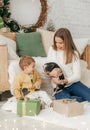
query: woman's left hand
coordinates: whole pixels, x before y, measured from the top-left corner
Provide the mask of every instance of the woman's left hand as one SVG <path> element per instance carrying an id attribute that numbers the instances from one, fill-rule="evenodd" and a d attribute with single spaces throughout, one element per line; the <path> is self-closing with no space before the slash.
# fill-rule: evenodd
<path id="1" fill-rule="evenodd" d="M 67 84 L 68 83 L 67 79 L 61 80 L 58 78 L 53 77 L 52 80 L 55 84 Z"/>

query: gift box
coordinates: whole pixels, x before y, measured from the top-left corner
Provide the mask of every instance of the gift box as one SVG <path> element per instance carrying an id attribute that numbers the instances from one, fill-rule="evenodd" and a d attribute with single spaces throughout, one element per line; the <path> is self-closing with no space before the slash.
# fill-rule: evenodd
<path id="1" fill-rule="evenodd" d="M 39 114 L 40 110 L 40 100 L 38 99 L 34 99 L 25 101 L 23 98 L 21 101 L 20 99 L 17 103 L 17 115 L 22 116 L 26 115 L 29 116 L 34 116 Z"/>
<path id="2" fill-rule="evenodd" d="M 60 100 L 54 100 L 53 103 L 53 110 L 57 112 L 66 116 L 75 116 L 83 114 L 84 110 L 84 108 L 83 104 L 78 102 L 74 100 L 64 99 Z"/>

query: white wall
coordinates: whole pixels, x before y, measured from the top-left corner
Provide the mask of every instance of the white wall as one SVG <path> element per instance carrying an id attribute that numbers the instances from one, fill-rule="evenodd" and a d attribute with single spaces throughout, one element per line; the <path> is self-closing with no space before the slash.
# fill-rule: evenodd
<path id="1" fill-rule="evenodd" d="M 49 7 L 48 13 L 48 17 L 47 21 L 48 20 L 45 27 L 46 27 L 48 22 L 49 22 L 50 18 L 52 20 L 54 24 L 56 29 L 60 28 L 61 27 L 65 27 L 70 29 L 74 37 L 90 37 L 90 0 L 47 0 L 50 8 Z"/>
<path id="2" fill-rule="evenodd" d="M 48 24 L 51 19 L 55 27 L 55 29 L 62 28 L 60 27 L 65 27 L 69 29 L 74 37 L 90 37 L 90 0 L 47 0 L 48 6 L 48 12 L 47 21 L 43 28 L 45 28 L 46 29 Z M 23 15 L 23 18 L 26 19 L 26 17 L 27 16 Z M 32 15 L 32 19 L 34 18 L 32 13 L 31 15 Z M 15 5 L 16 7 L 17 9 L 17 5 Z M 25 0 L 27 2 L 29 1 L 27 0 L 27 1 Z M 34 2 L 36 1 L 34 0 L 33 0 Z M 30 19 L 31 17 L 30 15 Z M 17 3 L 18 5 L 18 2 Z M 24 10 L 25 12 L 25 9 Z"/>

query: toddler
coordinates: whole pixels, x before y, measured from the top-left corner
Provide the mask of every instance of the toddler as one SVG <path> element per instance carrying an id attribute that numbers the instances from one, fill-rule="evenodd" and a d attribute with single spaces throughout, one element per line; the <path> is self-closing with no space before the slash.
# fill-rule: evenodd
<path id="1" fill-rule="evenodd" d="M 46 105 L 51 106 L 49 105 L 53 102 L 52 101 L 48 95 L 45 91 L 41 91 L 40 89 L 41 85 L 41 78 L 39 74 L 35 68 L 35 61 L 32 57 L 28 56 L 25 56 L 21 58 L 19 62 L 19 65 L 22 71 L 15 77 L 14 86 L 14 90 L 16 99 L 18 100 L 25 97 L 25 96 L 30 99 L 39 98 L 40 98 L 41 101 L 45 102 Z"/>

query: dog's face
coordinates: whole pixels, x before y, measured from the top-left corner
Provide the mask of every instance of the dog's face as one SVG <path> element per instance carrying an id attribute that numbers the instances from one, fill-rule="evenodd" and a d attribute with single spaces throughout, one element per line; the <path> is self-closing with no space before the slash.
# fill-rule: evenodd
<path id="1" fill-rule="evenodd" d="M 44 66 L 44 71 L 46 72 L 50 72 L 55 68 L 60 68 L 56 63 L 52 62 L 49 62 L 45 64 L 44 64 L 43 68 Z"/>

